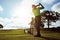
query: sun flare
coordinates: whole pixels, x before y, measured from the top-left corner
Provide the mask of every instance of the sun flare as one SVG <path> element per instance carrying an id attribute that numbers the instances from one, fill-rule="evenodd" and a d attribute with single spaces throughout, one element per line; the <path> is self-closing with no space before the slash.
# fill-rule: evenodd
<path id="1" fill-rule="evenodd" d="M 23 26 L 26 25 L 28 25 L 31 20 L 31 17 L 34 17 L 32 13 L 32 5 L 31 7 L 32 3 L 31 0 L 29 3 L 28 0 L 24 0 L 26 1 L 21 1 L 23 2 L 19 4 L 14 7 L 12 11 L 13 13 L 12 17 L 15 19 L 16 19 L 17 22 L 23 24 Z"/>

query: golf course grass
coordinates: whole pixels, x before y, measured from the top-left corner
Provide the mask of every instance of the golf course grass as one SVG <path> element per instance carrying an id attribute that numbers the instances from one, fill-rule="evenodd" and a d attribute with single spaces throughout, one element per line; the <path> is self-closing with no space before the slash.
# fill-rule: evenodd
<path id="1" fill-rule="evenodd" d="M 14 30 L 0 30 L 0 40 L 60 40 L 60 33 L 56 32 L 54 32 L 42 31 L 41 32 L 42 37 L 34 37 L 34 36 L 27 33 L 26 32 L 25 34 L 23 29 L 18 29 Z"/>

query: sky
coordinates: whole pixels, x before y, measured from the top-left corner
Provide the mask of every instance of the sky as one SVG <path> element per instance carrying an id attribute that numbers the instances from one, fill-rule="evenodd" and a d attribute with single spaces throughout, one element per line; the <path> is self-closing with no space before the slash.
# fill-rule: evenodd
<path id="1" fill-rule="evenodd" d="M 4 27 L 4 29 L 9 29 L 13 28 L 11 29 L 18 28 L 29 28 L 30 25 L 29 24 L 30 20 L 31 22 L 31 17 L 35 17 L 34 16 L 32 12 L 32 4 L 38 5 L 36 4 L 41 3 L 44 7 L 44 9 L 40 11 L 47 10 L 51 10 L 57 12 L 59 12 L 60 14 L 60 0 L 0 0 L 0 25 L 1 23 Z M 58 21 L 52 25 L 56 26 L 54 27 L 59 26 L 59 24 L 60 22 Z M 52 26 L 51 25 L 51 27 L 52 27 Z"/>

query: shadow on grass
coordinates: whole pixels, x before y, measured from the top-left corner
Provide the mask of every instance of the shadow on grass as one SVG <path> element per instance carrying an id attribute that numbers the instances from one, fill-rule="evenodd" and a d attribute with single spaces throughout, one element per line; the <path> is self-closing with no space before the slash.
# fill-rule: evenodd
<path id="1" fill-rule="evenodd" d="M 41 38 L 43 38 L 47 40 L 60 40 L 60 39 L 48 37 L 41 36 Z"/>

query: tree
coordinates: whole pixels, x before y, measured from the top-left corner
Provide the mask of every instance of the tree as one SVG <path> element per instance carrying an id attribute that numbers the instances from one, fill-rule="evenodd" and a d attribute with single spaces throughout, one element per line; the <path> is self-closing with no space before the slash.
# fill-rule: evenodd
<path id="1" fill-rule="evenodd" d="M 57 15 L 60 13 L 57 12 L 53 13 L 53 11 L 50 11 L 46 10 L 42 12 L 42 17 L 46 17 L 42 19 L 44 19 L 45 22 L 47 20 L 48 29 L 51 24 L 51 22 L 57 22 L 55 21 L 59 20 L 60 15 Z"/>
<path id="2" fill-rule="evenodd" d="M 0 28 L 3 28 L 3 26 L 4 25 L 0 24 Z"/>

